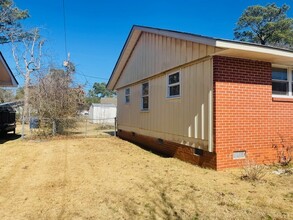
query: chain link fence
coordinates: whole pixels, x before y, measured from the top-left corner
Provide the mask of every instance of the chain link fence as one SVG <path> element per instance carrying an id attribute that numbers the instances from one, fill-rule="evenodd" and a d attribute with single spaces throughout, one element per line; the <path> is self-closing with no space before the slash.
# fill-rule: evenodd
<path id="1" fill-rule="evenodd" d="M 48 118 L 44 118 L 40 119 L 37 117 L 31 117 L 24 123 L 18 122 L 16 129 L 16 133 L 20 135 L 24 138 L 45 137 L 54 136 L 58 136 L 83 137 L 103 137 L 116 136 L 116 118 L 107 118 L 93 119 L 86 116 L 77 116 L 79 117 L 63 118 L 57 118 L 53 120 Z"/>

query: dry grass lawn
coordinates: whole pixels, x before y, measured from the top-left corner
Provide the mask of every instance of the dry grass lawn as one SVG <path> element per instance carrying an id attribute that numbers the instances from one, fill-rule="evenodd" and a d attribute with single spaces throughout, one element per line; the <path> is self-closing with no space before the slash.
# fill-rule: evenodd
<path id="1" fill-rule="evenodd" d="M 0 145 L 0 219 L 134 219 L 293 219 L 293 175 L 285 176 L 278 176 L 268 171 L 264 181 L 251 183 L 239 179 L 239 170 L 220 172 L 204 169 L 188 164 L 172 158 L 163 158 L 129 143 L 113 137 L 104 138 L 85 138 L 61 140 L 23 141 L 19 139 L 6 142 Z"/>

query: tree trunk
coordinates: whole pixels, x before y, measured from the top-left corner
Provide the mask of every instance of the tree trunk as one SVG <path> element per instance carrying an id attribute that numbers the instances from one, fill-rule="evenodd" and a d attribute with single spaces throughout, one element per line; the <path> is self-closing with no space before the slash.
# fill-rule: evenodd
<path id="1" fill-rule="evenodd" d="M 22 132 L 21 136 L 23 140 L 24 136 L 25 124 L 27 122 L 29 123 L 28 113 L 29 105 L 29 86 L 30 78 L 30 74 L 28 71 L 25 76 L 24 94 L 24 103 L 22 115 Z"/>
<path id="2" fill-rule="evenodd" d="M 30 97 L 29 90 L 30 79 L 30 75 L 28 72 L 25 76 L 24 94 L 24 108 L 23 115 L 23 119 L 26 123 L 28 121 L 28 117 L 29 101 L 29 95 Z"/>

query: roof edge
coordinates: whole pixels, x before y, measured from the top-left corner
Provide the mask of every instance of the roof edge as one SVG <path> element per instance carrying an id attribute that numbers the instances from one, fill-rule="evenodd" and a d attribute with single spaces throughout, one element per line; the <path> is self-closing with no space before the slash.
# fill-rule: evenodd
<path id="1" fill-rule="evenodd" d="M 114 75 L 115 71 L 117 68 L 127 46 L 130 40 L 136 26 L 134 24 L 131 29 L 123 46 L 121 51 L 120 52 L 119 56 L 112 71 L 111 75 L 107 83 L 106 88 L 113 90 L 115 85 L 114 84 L 113 88 L 110 87 L 110 83 Z"/>
<path id="2" fill-rule="evenodd" d="M 0 50 L 0 57 L 2 61 L 3 59 L 3 64 L 4 64 L 8 72 L 8 73 L 10 76 L 12 80 L 12 85 L 10 86 L 4 86 L 7 87 L 17 87 L 19 83 L 18 82 L 10 68 L 2 53 L 1 52 Z"/>
<path id="3" fill-rule="evenodd" d="M 249 45 L 264 48 L 268 48 L 285 51 L 293 53 L 293 49 L 290 49 L 284 48 L 268 45 L 263 45 L 251 42 L 242 41 L 234 40 L 229 39 L 212 37 L 204 35 L 195 34 L 187 32 L 177 31 L 168 29 L 164 29 L 151 27 L 145 26 L 135 25 L 132 27 L 140 29 L 143 31 L 148 29 L 150 30 L 165 31 L 174 33 L 181 34 L 189 35 L 195 37 L 203 38 L 215 41 L 221 41 L 229 43 L 234 43 L 238 44 Z"/>
<path id="4" fill-rule="evenodd" d="M 293 50 L 266 45 L 262 45 L 254 43 L 232 40 L 217 38 L 194 34 L 190 33 L 157 28 L 137 25 L 133 25 L 129 33 L 126 41 L 121 51 L 118 59 L 107 84 L 107 88 L 112 90 L 114 89 L 127 62 L 139 38 L 139 37 L 133 38 L 134 33 L 138 30 L 139 35 L 143 32 L 152 33 L 160 35 L 189 41 L 208 45 L 225 49 L 231 49 L 254 52 L 257 53 L 271 54 L 275 56 L 282 56 L 290 58 L 293 58 Z M 132 44 L 130 48 L 127 48 L 130 42 Z M 126 56 L 125 58 L 122 56 Z"/>

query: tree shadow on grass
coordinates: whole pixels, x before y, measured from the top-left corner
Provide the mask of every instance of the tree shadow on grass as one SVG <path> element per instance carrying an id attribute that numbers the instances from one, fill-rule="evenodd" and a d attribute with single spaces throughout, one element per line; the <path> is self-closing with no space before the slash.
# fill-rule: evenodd
<path id="1" fill-rule="evenodd" d="M 0 135 L 0 144 L 3 144 L 9 141 L 15 140 L 21 138 L 21 135 L 17 134 L 9 133 L 8 134 L 4 134 Z"/>
<path id="2" fill-rule="evenodd" d="M 159 179 L 148 177 L 146 177 L 146 182 L 143 184 L 138 184 L 135 186 L 138 190 L 137 198 L 133 195 L 120 194 L 116 192 L 111 195 L 112 197 L 117 199 L 117 201 L 110 204 L 109 208 L 118 213 L 122 216 L 128 219 L 135 219 L 139 216 L 143 214 L 143 218 L 150 219 L 160 219 L 181 220 L 186 219 L 189 215 L 187 211 L 182 208 L 172 197 L 170 190 L 171 181 L 165 181 L 159 178 Z M 117 204 L 114 208 L 112 204 Z M 193 216 L 197 216 L 196 212 Z"/>

